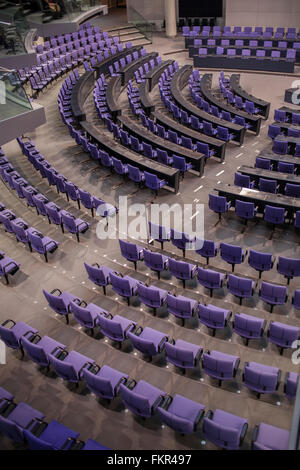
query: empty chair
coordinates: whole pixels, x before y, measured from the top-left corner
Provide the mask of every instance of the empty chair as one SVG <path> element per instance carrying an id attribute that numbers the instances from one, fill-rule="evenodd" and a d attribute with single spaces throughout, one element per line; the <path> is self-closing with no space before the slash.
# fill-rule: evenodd
<path id="1" fill-rule="evenodd" d="M 24 429 L 24 436 L 31 450 L 70 450 L 75 447 L 77 438 L 79 437 L 79 433 L 72 430 L 57 421 L 53 420 L 48 424 L 35 417 L 33 420 L 33 425 L 30 430 Z"/>
<path id="2" fill-rule="evenodd" d="M 21 321 L 16 322 L 10 319 L 9 319 L 5 321 L 0 325 L 0 337 L 3 342 L 7 347 L 21 351 L 22 356 L 24 356 L 24 352 L 22 342 L 22 337 L 26 337 L 31 340 L 38 332 L 38 331 L 27 324 Z"/>
<path id="3" fill-rule="evenodd" d="M 203 351 L 203 348 L 197 345 L 184 341 L 180 339 L 175 340 L 165 343 L 166 360 L 182 370 L 184 374 L 186 369 L 192 369 L 196 368 L 199 364 L 200 357 Z"/>
<path id="4" fill-rule="evenodd" d="M 213 335 L 214 337 L 217 329 L 223 329 L 227 326 L 232 314 L 229 310 L 223 309 L 210 304 L 204 305 L 199 303 L 198 311 L 199 321 L 205 325 L 209 328 L 213 330 Z"/>
<path id="5" fill-rule="evenodd" d="M 239 264 L 242 263 L 247 255 L 247 249 L 246 251 L 242 249 L 242 247 L 221 242 L 220 245 L 220 250 L 221 258 L 228 263 L 232 265 L 232 272 L 234 272 L 234 270 L 235 264 Z"/>
<path id="6" fill-rule="evenodd" d="M 217 255 L 218 251 L 218 244 L 211 240 L 204 240 L 203 243 L 202 247 L 195 250 L 195 252 L 205 258 L 206 258 L 206 263 L 208 266 L 209 262 L 209 258 L 214 257 Z M 197 245 L 197 241 L 196 239 L 196 243 Z"/>
<path id="7" fill-rule="evenodd" d="M 209 269 L 205 269 L 198 266 L 197 273 L 198 278 L 198 282 L 205 287 L 210 290 L 210 295 L 212 298 L 212 294 L 214 289 L 218 289 L 222 287 L 225 279 L 225 274 L 214 271 Z"/>
<path id="8" fill-rule="evenodd" d="M 168 312 L 181 319 L 182 323 L 182 326 L 184 326 L 185 320 L 193 317 L 197 310 L 198 306 L 197 302 L 193 299 L 188 298 L 181 295 L 176 295 L 168 293 L 167 296 L 167 304 Z"/>
<path id="9" fill-rule="evenodd" d="M 269 159 L 265 158 L 256 157 L 255 166 L 257 168 L 265 169 L 268 170 L 272 170 L 273 168 L 272 164 L 271 166 L 271 161 Z"/>
<path id="10" fill-rule="evenodd" d="M 272 313 L 275 305 L 282 305 L 286 302 L 288 297 L 287 294 L 287 288 L 284 286 L 276 285 L 263 281 L 259 293 L 260 298 L 268 304 L 269 304 L 271 308 L 270 312 Z"/>
<path id="11" fill-rule="evenodd" d="M 234 317 L 233 326 L 233 331 L 243 338 L 245 339 L 246 347 L 248 344 L 250 339 L 260 339 L 263 335 L 266 324 L 266 320 L 254 316 L 242 313 L 236 313 Z"/>
<path id="12" fill-rule="evenodd" d="M 248 264 L 254 269 L 259 272 L 259 278 L 261 278 L 261 276 L 262 272 L 271 270 L 273 267 L 275 259 L 274 258 L 272 254 L 268 253 L 264 253 L 253 250 L 250 250 L 249 253 Z"/>
<path id="13" fill-rule="evenodd" d="M 137 261 L 142 260 L 144 259 L 143 248 L 133 243 L 128 242 L 120 239 L 119 242 L 122 256 L 126 258 L 129 261 L 133 262 L 135 270 L 137 269 Z"/>
<path id="14" fill-rule="evenodd" d="M 258 399 L 262 393 L 272 394 L 278 389 L 280 381 L 281 376 L 281 372 L 278 368 L 254 362 L 246 362 L 245 365 L 243 375 L 243 382 L 245 386 L 251 390 L 255 391 L 257 394 Z"/>
<path id="15" fill-rule="evenodd" d="M 140 281 L 137 280 L 127 275 L 126 276 L 122 276 L 121 274 L 115 272 L 111 272 L 109 276 L 110 278 L 110 282 L 114 291 L 121 296 L 126 298 L 129 306 L 130 302 L 130 298 L 135 295 L 136 295 L 137 291 L 137 286 Z"/>
<path id="16" fill-rule="evenodd" d="M 25 437 L 25 433 L 26 429 L 32 429 L 33 423 L 35 419 L 40 420 L 44 419 L 44 414 L 26 404 L 27 403 L 21 402 L 18 404 L 14 404 L 11 397 L 11 401 L 8 406 L 0 416 L 0 433 L 12 440 L 12 441 L 20 443 L 24 443 Z M 4 396 L 10 396 L 6 392 Z"/>
<path id="17" fill-rule="evenodd" d="M 99 315 L 106 315 L 108 312 L 97 305 L 93 303 L 88 304 L 82 300 L 80 303 L 71 301 L 70 304 L 70 309 L 74 315 L 75 320 L 81 325 L 85 328 L 91 330 L 91 334 L 94 335 L 94 329 L 98 324 L 98 319 Z"/>
<path id="18" fill-rule="evenodd" d="M 119 315 L 115 315 L 114 318 L 110 313 L 106 316 L 99 316 L 99 324 L 101 332 L 110 339 L 118 344 L 120 349 L 123 341 L 124 342 L 127 338 L 128 333 L 136 328 L 136 323 L 131 320 Z"/>
<path id="19" fill-rule="evenodd" d="M 162 402 L 166 393 L 143 380 L 138 381 L 140 382 L 132 381 L 130 387 L 123 384 L 120 385 L 120 391 L 123 401 L 126 406 L 131 411 L 135 414 L 144 418 L 150 418 L 155 412 L 157 408 Z"/>
<path id="20" fill-rule="evenodd" d="M 149 235 L 151 239 L 158 241 L 161 245 L 161 249 L 163 250 L 163 246 L 165 241 L 170 241 L 170 234 L 167 229 L 163 226 L 161 226 L 150 221 L 149 222 Z"/>
<path id="21" fill-rule="evenodd" d="M 110 282 L 110 275 L 113 271 L 113 270 L 105 266 L 101 266 L 97 263 L 92 264 L 94 265 L 89 265 L 88 263 L 84 263 L 85 268 L 87 272 L 89 280 L 91 280 L 95 285 L 100 286 L 103 288 L 103 292 L 106 296 L 106 286 L 111 283 Z"/>
<path id="22" fill-rule="evenodd" d="M 77 387 L 79 383 L 83 378 L 83 368 L 90 368 L 94 364 L 94 360 L 75 351 L 68 352 L 68 351 L 58 348 L 49 355 L 50 362 L 56 374 L 64 380 L 70 382 L 75 383 Z"/>
<path id="23" fill-rule="evenodd" d="M 280 207 L 275 207 L 267 205 L 265 207 L 264 218 L 267 222 L 272 223 L 274 228 L 275 225 L 283 224 L 285 220 L 285 209 Z"/>
<path id="24" fill-rule="evenodd" d="M 286 111 L 278 109 L 275 109 L 274 114 L 274 120 L 277 122 L 286 122 L 287 120 L 287 118 Z"/>
<path id="25" fill-rule="evenodd" d="M 300 276 L 300 259 L 287 258 L 285 257 L 280 256 L 278 257 L 277 270 L 278 272 L 283 275 L 287 278 L 287 284 L 289 284 L 290 280 L 294 277 L 296 277 Z"/>
<path id="26" fill-rule="evenodd" d="M 182 232 L 179 232 L 173 229 L 171 229 L 170 234 L 171 243 L 183 252 L 183 257 L 185 257 L 186 250 L 190 249 L 193 245 L 195 239 L 190 237 L 190 236 Z"/>
<path id="27" fill-rule="evenodd" d="M 21 342 L 23 347 L 27 354 L 30 359 L 41 367 L 46 367 L 49 371 L 50 365 L 49 355 L 57 348 L 65 349 L 67 347 L 59 342 L 47 336 L 40 337 L 37 333 L 33 336 L 28 338 L 25 336 L 22 337 Z"/>
<path id="28" fill-rule="evenodd" d="M 256 209 L 254 203 L 250 202 L 246 202 L 238 200 L 236 200 L 235 203 L 235 213 L 245 221 L 245 224 L 247 224 L 248 220 L 254 218 L 256 214 Z"/>
<path id="29" fill-rule="evenodd" d="M 289 440 L 290 434 L 288 430 L 282 429 L 262 422 L 254 428 L 251 445 L 253 450 L 288 450 L 289 446 Z"/>
<path id="30" fill-rule="evenodd" d="M 205 438 L 219 447 L 230 450 L 237 450 L 242 445 L 248 428 L 248 424 L 247 420 L 238 416 L 231 414 L 216 408 L 215 412 L 209 411 L 204 418 L 203 423 L 203 431 Z"/>
<path id="31" fill-rule="evenodd" d="M 230 133 L 229 132 L 228 128 L 220 126 L 217 126 L 217 131 L 216 136 L 217 138 L 222 140 L 226 142 L 227 142 L 233 139 L 234 138 L 234 134 Z"/>
<path id="32" fill-rule="evenodd" d="M 154 315 L 156 315 L 157 308 L 161 307 L 165 302 L 167 297 L 167 291 L 164 290 L 154 286 L 150 286 L 144 285 L 140 282 L 137 287 L 138 295 L 141 302 L 154 310 Z"/>
<path id="33" fill-rule="evenodd" d="M 295 184 L 287 183 L 285 187 L 285 195 L 288 196 L 298 198 L 300 198 L 300 186 L 299 184 Z"/>
<path id="34" fill-rule="evenodd" d="M 202 368 L 205 373 L 210 376 L 218 380 L 219 387 L 221 386 L 223 380 L 231 380 L 235 377 L 239 367 L 240 359 L 236 356 L 231 355 L 223 353 L 218 351 L 213 350 L 204 352 L 202 358 Z"/>
<path id="35" fill-rule="evenodd" d="M 204 413 L 205 406 L 201 404 L 186 398 L 183 396 L 177 394 L 173 397 L 168 395 L 157 409 L 159 417 L 163 422 L 176 431 L 182 434 L 191 434 L 197 430 L 197 427 Z"/>
<path id="36" fill-rule="evenodd" d="M 149 250 L 144 249 L 144 261 L 147 266 L 152 270 L 156 272 L 157 272 L 158 278 L 159 279 L 160 279 L 160 275 L 162 271 L 166 270 L 168 267 L 169 262 L 168 261 L 168 257 L 161 254 L 162 253 L 153 252 Z"/>
<path id="37" fill-rule="evenodd" d="M 286 155 L 288 152 L 288 142 L 283 140 L 276 140 L 276 138 L 273 142 L 273 144 L 272 151 L 277 154 L 282 155 Z"/>
<path id="38" fill-rule="evenodd" d="M 135 167 L 129 164 L 127 164 L 128 174 L 129 178 L 140 185 L 143 183 L 145 178 L 143 173 L 140 171 L 138 167 Z"/>
<path id="39" fill-rule="evenodd" d="M 275 139 L 277 136 L 281 134 L 281 130 L 280 126 L 270 124 L 268 128 L 268 135 L 271 139 Z"/>
<path id="40" fill-rule="evenodd" d="M 248 298 L 252 297 L 254 293 L 255 283 L 255 282 L 250 279 L 239 277 L 229 273 L 227 286 L 230 293 L 235 296 L 239 298 L 239 304 L 242 305 L 242 299 L 244 298 Z"/>
<path id="41" fill-rule="evenodd" d="M 298 138 L 296 139 L 300 138 L 300 131 L 299 129 L 289 128 L 288 127 L 287 134 L 288 136 Z"/>
<path id="42" fill-rule="evenodd" d="M 48 263 L 48 253 L 54 253 L 58 247 L 58 242 L 49 237 L 45 236 L 39 232 L 35 230 L 30 231 L 30 230 L 26 233 L 28 233 L 28 237 L 31 248 L 39 253 L 44 255 L 46 263 L 47 261 Z"/>
<path id="43" fill-rule="evenodd" d="M 185 158 L 175 155 L 173 155 L 173 166 L 179 170 L 180 170 L 182 176 L 187 171 L 188 171 L 193 168 L 193 165 L 191 163 L 187 163 Z M 191 149 L 193 150 L 192 147 Z M 189 146 L 188 148 L 190 148 Z"/>
<path id="44" fill-rule="evenodd" d="M 70 233 L 75 234 L 78 242 L 80 242 L 80 233 L 84 233 L 88 230 L 90 225 L 86 222 L 79 218 L 76 218 L 71 214 L 65 211 L 62 211 L 62 221 L 65 227 Z"/>
<path id="45" fill-rule="evenodd" d="M 151 362 L 152 357 L 158 355 L 164 351 L 165 344 L 168 340 L 168 336 L 161 332 L 148 327 L 143 328 L 140 326 L 133 332 L 128 332 L 127 335 L 134 347 L 138 350 L 143 354 L 148 357 Z"/>
<path id="46" fill-rule="evenodd" d="M 158 194 L 158 190 L 167 184 L 166 180 L 158 178 L 156 175 L 148 172 L 144 171 L 145 181 L 145 185 L 149 188 L 153 190 Z"/>
<path id="47" fill-rule="evenodd" d="M 205 121 L 203 121 L 203 130 L 204 134 L 211 136 L 215 136 L 217 132 L 217 130 L 213 128 L 212 123 Z"/>
<path id="48" fill-rule="evenodd" d="M 231 206 L 231 202 L 227 202 L 226 197 L 216 195 L 212 194 L 209 194 L 209 208 L 215 212 L 219 214 L 219 220 L 221 220 L 221 215 L 229 210 Z"/>
<path id="49" fill-rule="evenodd" d="M 84 369 L 83 372 L 84 378 L 88 389 L 98 397 L 110 401 L 114 399 L 119 393 L 121 383 L 126 384 L 128 379 L 128 375 L 120 371 L 106 365 L 101 366 L 95 365 L 90 369 Z"/>
<path id="50" fill-rule="evenodd" d="M 279 162 L 278 161 L 277 171 L 279 172 L 291 174 L 294 174 L 295 168 L 293 163 Z"/>
<path id="51" fill-rule="evenodd" d="M 169 267 L 170 273 L 178 279 L 182 280 L 183 282 L 183 286 L 185 289 L 185 281 L 193 278 L 195 275 L 197 268 L 198 267 L 194 265 L 183 261 L 178 261 L 171 258 L 169 258 Z"/>
<path id="52" fill-rule="evenodd" d="M 66 291 L 62 292 L 60 289 L 55 289 L 49 292 L 44 289 L 43 290 L 44 295 L 50 307 L 57 313 L 61 315 L 65 316 L 67 324 L 69 323 L 70 303 L 75 301 L 80 302 L 80 299 L 75 296 L 75 295 L 70 293 Z"/>
<path id="53" fill-rule="evenodd" d="M 20 265 L 15 261 L 9 257 L 7 256 L 2 252 L 0 252 L 0 277 L 2 276 L 6 279 L 6 284 L 9 284 L 9 280 L 8 276 L 10 275 L 14 275 L 19 269 Z"/>
<path id="54" fill-rule="evenodd" d="M 270 341 L 275 344 L 280 348 L 280 354 L 282 355 L 284 349 L 293 347 L 293 342 L 299 339 L 300 329 L 299 327 L 288 325 L 275 321 L 271 321 L 268 332 L 268 336 Z"/>
<path id="55" fill-rule="evenodd" d="M 289 399 L 293 399 L 296 395 L 297 388 L 299 380 L 299 374 L 291 372 L 287 372 L 285 379 L 284 386 L 284 392 Z"/>
<path id="56" fill-rule="evenodd" d="M 259 178 L 259 183 L 258 187 L 260 191 L 267 192 L 271 193 L 276 194 L 278 189 L 277 181 L 275 180 L 267 179 L 263 178 Z"/>

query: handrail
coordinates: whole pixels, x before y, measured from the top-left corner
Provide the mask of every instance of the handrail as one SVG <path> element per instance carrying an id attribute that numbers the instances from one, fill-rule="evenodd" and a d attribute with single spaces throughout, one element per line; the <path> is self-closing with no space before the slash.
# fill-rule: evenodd
<path id="1" fill-rule="evenodd" d="M 148 21 L 138 12 L 132 6 L 128 6 L 127 8 L 129 13 L 128 17 L 130 18 L 128 22 L 133 24 L 140 32 L 142 34 L 152 43 L 152 39 L 153 25 Z"/>

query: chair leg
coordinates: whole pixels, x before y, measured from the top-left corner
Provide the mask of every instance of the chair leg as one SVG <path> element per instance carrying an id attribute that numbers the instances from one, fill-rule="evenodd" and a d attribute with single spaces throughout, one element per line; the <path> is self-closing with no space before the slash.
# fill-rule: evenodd
<path id="1" fill-rule="evenodd" d="M 128 307 L 130 304 L 130 299 L 131 298 L 127 297 L 127 301 Z"/>
<path id="2" fill-rule="evenodd" d="M 163 248 L 164 242 L 160 242 L 161 244 L 161 248 L 163 251 Z"/>
<path id="3" fill-rule="evenodd" d="M 185 288 L 186 283 L 184 279 L 182 280 L 183 282 L 183 288 Z"/>
<path id="4" fill-rule="evenodd" d="M 213 289 L 209 289 L 210 291 L 210 297 L 214 296 L 213 295 Z"/>
<path id="5" fill-rule="evenodd" d="M 66 320 L 66 324 L 69 325 L 69 314 L 66 314 L 65 316 Z"/>
<path id="6" fill-rule="evenodd" d="M 257 393 L 257 399 L 260 399 L 261 394 L 259 393 Z"/>
<path id="7" fill-rule="evenodd" d="M 206 257 L 206 263 L 208 266 L 209 262 L 209 257 Z"/>
<path id="8" fill-rule="evenodd" d="M 235 266 L 234 262 L 233 264 L 232 262 L 232 272 L 234 272 Z"/>
<path id="9" fill-rule="evenodd" d="M 61 223 L 61 228 L 63 234 L 64 232 L 64 228 L 63 223 Z"/>
<path id="10" fill-rule="evenodd" d="M 249 338 L 246 338 L 245 345 L 248 346 L 249 342 Z"/>
<path id="11" fill-rule="evenodd" d="M 273 312 L 274 305 L 272 303 L 271 306 L 270 313 L 274 313 Z"/>
<path id="12" fill-rule="evenodd" d="M 157 271 L 158 280 L 160 280 L 160 271 Z"/>
<path id="13" fill-rule="evenodd" d="M 242 305 L 242 297 L 240 297 L 239 300 L 239 305 Z"/>
<path id="14" fill-rule="evenodd" d="M 106 295 L 106 286 L 102 286 L 103 288 L 103 294 Z"/>
<path id="15" fill-rule="evenodd" d="M 48 263 L 48 259 L 47 252 L 45 252 L 44 255 L 46 263 Z"/>
<path id="16" fill-rule="evenodd" d="M 185 320 L 183 317 L 181 320 L 181 325 L 184 326 L 185 324 Z"/>
<path id="17" fill-rule="evenodd" d="M 134 261 L 134 269 L 137 270 L 137 261 Z"/>
<path id="18" fill-rule="evenodd" d="M 80 209 L 81 208 L 80 204 L 80 200 L 77 200 L 78 208 Z"/>
<path id="19" fill-rule="evenodd" d="M 212 336 L 215 337 L 216 333 L 216 329 L 214 327 Z"/>
<path id="20" fill-rule="evenodd" d="M 222 385 L 222 380 L 219 380 L 218 382 L 218 386 L 221 387 Z"/>
<path id="21" fill-rule="evenodd" d="M 154 306 L 153 311 L 154 316 L 156 316 L 156 308 Z"/>
<path id="22" fill-rule="evenodd" d="M 7 286 L 9 283 L 8 275 L 6 272 L 4 275 L 6 282 Z"/>
<path id="23" fill-rule="evenodd" d="M 79 233 L 80 232 L 76 232 L 76 236 L 78 243 L 80 242 Z"/>

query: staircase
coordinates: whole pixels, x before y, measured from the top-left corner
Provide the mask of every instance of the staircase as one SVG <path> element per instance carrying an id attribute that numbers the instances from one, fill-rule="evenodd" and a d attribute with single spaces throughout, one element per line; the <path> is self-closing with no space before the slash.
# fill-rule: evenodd
<path id="1" fill-rule="evenodd" d="M 151 44 L 153 42 L 146 38 L 145 36 L 140 30 L 133 26 L 127 25 L 128 26 L 123 26 L 106 29 L 104 30 L 107 31 L 110 35 L 111 36 L 119 36 L 119 40 L 121 44 L 122 43 L 131 42 L 133 46 L 135 46 Z"/>

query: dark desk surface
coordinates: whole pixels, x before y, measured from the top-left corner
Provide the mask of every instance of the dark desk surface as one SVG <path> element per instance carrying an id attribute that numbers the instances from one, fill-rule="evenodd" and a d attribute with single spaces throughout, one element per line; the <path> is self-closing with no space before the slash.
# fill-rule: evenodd
<path id="1" fill-rule="evenodd" d="M 108 140 L 96 126 L 86 121 L 80 123 L 83 130 L 88 134 L 92 141 L 97 142 L 102 149 L 111 155 L 113 155 L 121 160 L 122 162 L 131 164 L 137 167 L 142 171 L 148 171 L 157 175 L 158 177 L 167 181 L 168 186 L 178 192 L 180 171 L 171 167 L 161 164 L 128 149 L 117 142 L 110 139 Z"/>
<path id="2" fill-rule="evenodd" d="M 139 95 L 141 104 L 146 114 L 149 115 L 155 108 L 155 106 L 149 94 L 149 82 L 150 81 L 146 80 L 140 84 L 139 87 Z"/>
<path id="3" fill-rule="evenodd" d="M 154 87 L 158 82 L 161 75 L 165 69 L 166 68 L 173 63 L 173 60 L 165 60 L 167 61 L 163 61 L 160 65 L 149 71 L 149 72 L 145 77 L 148 82 L 149 80 L 149 91 L 151 92 Z"/>
<path id="4" fill-rule="evenodd" d="M 260 112 L 259 113 L 267 119 L 268 119 L 270 108 L 270 103 L 261 99 L 256 97 L 249 93 L 240 86 L 240 75 L 238 74 L 232 74 L 230 78 L 230 86 L 233 92 L 237 95 L 246 100 L 249 100 L 253 102 L 257 108 L 259 108 Z"/>
<path id="5" fill-rule="evenodd" d="M 260 178 L 271 179 L 275 180 L 279 183 L 283 183 L 300 184 L 300 177 L 293 174 L 284 173 L 280 172 L 251 167 L 246 165 L 241 165 L 237 170 L 237 172 L 248 175 L 253 178 L 257 181 Z"/>
<path id="6" fill-rule="evenodd" d="M 201 121 L 205 120 L 205 121 L 210 122 L 215 126 L 219 125 L 223 127 L 228 128 L 229 132 L 234 134 L 234 140 L 238 142 L 241 146 L 244 139 L 245 129 L 244 127 L 218 118 L 203 111 L 196 106 L 185 99 L 181 91 L 188 82 L 190 74 L 192 73 L 192 65 L 187 65 L 180 68 L 173 76 L 171 82 L 171 92 L 174 99 L 180 108 L 184 109 L 188 114 L 192 114 L 198 117 Z"/>
<path id="7" fill-rule="evenodd" d="M 78 80 L 72 89 L 71 96 L 71 107 L 73 116 L 77 119 L 77 121 L 85 120 L 85 114 L 83 108 L 84 103 L 88 95 L 92 89 L 94 85 L 94 72 L 85 72 Z"/>
<path id="8" fill-rule="evenodd" d="M 131 63 L 120 69 L 121 79 L 121 83 L 123 86 L 128 83 L 129 80 L 134 77 L 134 72 L 141 66 L 148 62 L 152 59 L 154 59 L 158 56 L 158 52 L 153 52 L 145 55 L 141 57 L 137 60 Z"/>
<path id="9" fill-rule="evenodd" d="M 279 127 L 280 127 L 281 132 L 285 132 L 283 133 L 286 134 L 288 129 L 293 129 L 298 131 L 300 130 L 300 126 L 296 126 L 291 123 L 287 122 L 279 122 L 275 121 L 270 125 L 273 125 Z"/>
<path id="10" fill-rule="evenodd" d="M 142 127 L 129 118 L 124 116 L 119 117 L 119 122 L 122 126 L 125 129 L 131 134 L 132 134 L 140 140 L 150 144 L 151 145 L 167 151 L 170 157 L 174 154 L 185 158 L 187 162 L 191 163 L 193 166 L 195 171 L 199 172 L 199 176 L 202 176 L 204 172 L 205 158 L 204 154 L 192 151 L 181 146 L 177 145 L 154 134 L 146 128 Z"/>
<path id="11" fill-rule="evenodd" d="M 231 201 L 233 206 L 234 206 L 237 199 L 242 201 L 253 202 L 257 205 L 260 212 L 263 212 L 266 205 L 269 205 L 279 207 L 283 207 L 292 213 L 300 209 L 300 199 L 294 198 L 287 196 L 269 193 L 260 191 L 255 189 L 242 188 L 229 184 L 221 183 L 213 189 L 219 193 L 217 194 L 224 196 Z"/>
<path id="12" fill-rule="evenodd" d="M 207 45 L 201 46 L 207 49 L 207 55 L 216 55 L 217 50 L 218 46 L 224 49 L 223 55 L 222 53 L 221 56 L 228 56 L 228 49 L 234 49 L 237 56 L 243 56 L 243 50 L 250 50 L 250 57 L 254 58 L 258 49 L 265 51 L 265 57 L 268 58 L 272 57 L 272 51 L 280 51 L 280 58 L 284 59 L 286 58 L 287 50 L 286 48 L 278 48 L 249 46 L 246 45 L 242 46 L 231 45 L 229 46 Z M 199 49 L 199 46 L 191 45 L 188 49 L 189 49 L 189 56 L 191 59 L 194 55 L 198 55 Z M 300 50 L 296 50 L 296 59 L 300 59 Z"/>
<path id="13" fill-rule="evenodd" d="M 108 74 L 109 72 L 109 66 L 123 57 L 124 57 L 125 59 L 126 55 L 131 54 L 136 51 L 139 52 L 142 48 L 142 46 L 133 46 L 133 47 L 126 49 L 103 60 L 99 63 L 94 66 L 94 67 L 96 71 L 96 76 L 98 79 L 101 74 L 101 73 Z"/>
<path id="14" fill-rule="evenodd" d="M 278 134 L 275 139 L 277 141 L 283 141 L 288 142 L 288 145 L 290 149 L 290 150 L 289 154 L 290 152 L 292 155 L 295 150 L 296 144 L 300 144 L 300 138 L 296 138 L 291 136 Z"/>
<path id="15" fill-rule="evenodd" d="M 120 115 L 122 112 L 121 106 L 118 101 L 119 96 L 121 92 L 121 76 L 113 76 L 109 81 L 106 90 L 106 100 L 108 108 L 112 116 L 113 120 L 115 120 L 117 115 Z"/>
<path id="16" fill-rule="evenodd" d="M 283 106 L 278 109 L 281 110 L 285 111 L 290 120 L 292 119 L 292 114 L 300 114 L 300 109 L 287 107 L 288 106 Z"/>
<path id="17" fill-rule="evenodd" d="M 171 59 L 163 62 L 158 66 L 149 71 L 145 77 L 145 81 L 139 85 L 139 92 L 141 104 L 147 115 L 149 115 L 155 108 L 154 104 L 149 94 L 158 82 L 161 75 L 167 67 L 173 63 Z"/>
<path id="18" fill-rule="evenodd" d="M 258 135 L 260 130 L 261 122 L 261 118 L 255 115 L 252 115 L 248 113 L 219 100 L 214 96 L 211 90 L 212 80 L 213 74 L 204 74 L 201 78 L 200 87 L 201 85 L 201 90 L 202 94 L 208 102 L 216 106 L 220 109 L 227 111 L 233 115 L 237 115 L 243 117 L 245 120 L 245 122 L 250 124 L 253 131 Z"/>
<path id="19" fill-rule="evenodd" d="M 210 148 L 214 150 L 214 156 L 224 162 L 225 158 L 225 152 L 226 144 L 227 143 L 213 137 L 208 136 L 202 133 L 190 128 L 183 125 L 177 122 L 170 117 L 158 111 L 152 113 L 153 119 L 157 122 L 164 126 L 165 128 L 173 130 L 184 136 L 188 137 L 192 139 L 193 143 L 200 142 L 207 143 Z"/>
<path id="20" fill-rule="evenodd" d="M 193 58 L 195 67 L 207 69 L 208 68 L 227 69 L 250 70 L 255 70 L 281 72 L 294 73 L 294 66 L 295 62 L 284 59 L 259 58 L 259 59 L 252 57 L 245 58 L 241 56 L 234 56 L 233 58 L 221 55 L 215 55 L 201 56 L 195 55 Z"/>
<path id="21" fill-rule="evenodd" d="M 257 157 L 262 158 L 269 159 L 275 166 L 276 169 L 277 167 L 278 162 L 293 163 L 297 172 L 297 174 L 300 173 L 300 158 L 289 155 L 280 155 L 276 154 L 271 151 L 262 151 Z"/>

